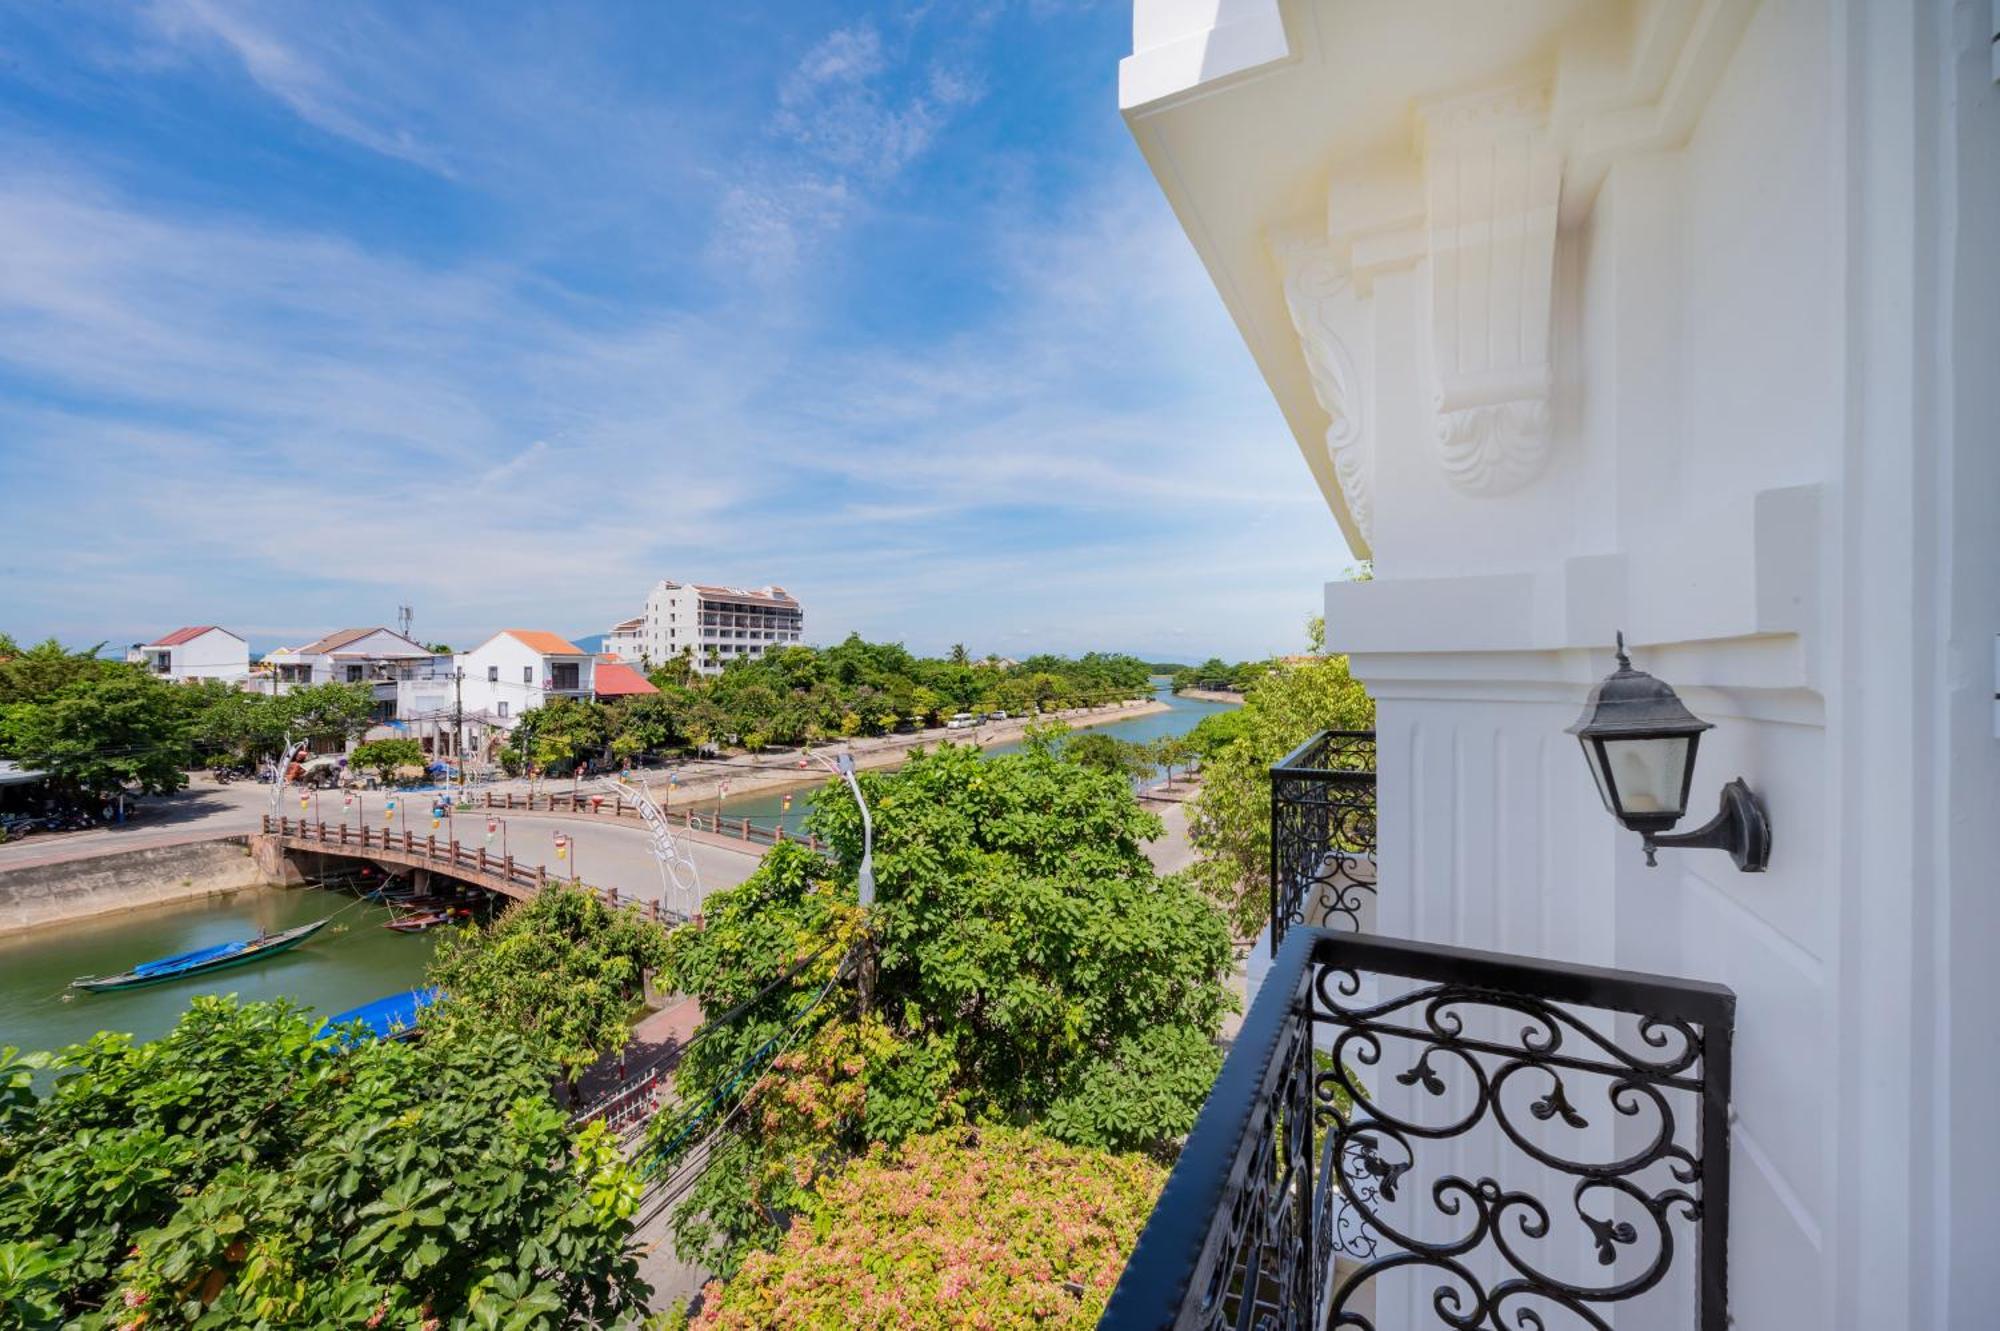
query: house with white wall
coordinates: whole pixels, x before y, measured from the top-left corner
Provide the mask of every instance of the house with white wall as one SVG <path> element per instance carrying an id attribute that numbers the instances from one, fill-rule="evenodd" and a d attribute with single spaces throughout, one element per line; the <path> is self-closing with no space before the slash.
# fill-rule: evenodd
<path id="1" fill-rule="evenodd" d="M 1990 1015 L 2000 1010 L 2000 746 L 1994 712 L 2000 610 L 2000 110 L 1992 7 L 1944 0 L 1633 0 L 1449 3 L 1444 0 L 1138 0 L 1118 94 L 1128 126 L 1242 337 L 1353 556 L 1373 559 L 1372 582 L 1327 575 L 1326 635 L 1378 702 L 1379 930 L 1405 939 L 1724 985 L 1735 993 L 1735 1052 L 1726 1123 L 1727 1285 L 1705 1289 L 1706 1313 L 1745 1329 L 2000 1326 L 2000 1072 Z M 1741 777 L 1769 814 L 1769 867 L 1746 874 L 1718 850 L 1660 849 L 1655 868 L 1602 804 L 1569 728 L 1623 631 L 1634 658 L 1712 726 L 1697 749 L 1688 826 L 1708 817 L 1726 780 Z M 1429 1282 L 1375 1325 L 1438 1325 Z"/>
<path id="2" fill-rule="evenodd" d="M 249 676 L 249 654 L 246 640 L 231 631 L 213 625 L 183 627 L 150 642 L 131 646 L 126 653 L 126 661 L 143 666 L 154 674 L 178 681 L 201 679 L 242 680 Z"/>
<path id="3" fill-rule="evenodd" d="M 465 674 L 462 684 L 465 708 L 490 713 L 502 727 L 510 728 L 516 717 L 554 697 L 585 699 L 593 697 L 596 657 L 551 631 L 507 628 L 496 633 L 480 645 L 457 659 Z"/>

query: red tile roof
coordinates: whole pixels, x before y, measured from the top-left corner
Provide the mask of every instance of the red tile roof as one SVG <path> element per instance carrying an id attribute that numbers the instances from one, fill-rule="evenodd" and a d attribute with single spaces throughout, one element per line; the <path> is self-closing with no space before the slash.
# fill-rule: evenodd
<path id="1" fill-rule="evenodd" d="M 634 668 L 622 663 L 599 660 L 594 672 L 594 690 L 598 698 L 655 694 L 659 691 Z"/>
<path id="2" fill-rule="evenodd" d="M 183 627 L 145 646 L 152 647 L 168 647 L 182 645 L 195 639 L 209 632 L 218 630 L 220 626 L 208 625 Z"/>

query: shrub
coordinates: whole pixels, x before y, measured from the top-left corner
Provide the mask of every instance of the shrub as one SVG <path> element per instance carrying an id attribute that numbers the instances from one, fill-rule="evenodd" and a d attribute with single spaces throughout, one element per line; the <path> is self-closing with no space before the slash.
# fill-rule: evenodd
<path id="1" fill-rule="evenodd" d="M 753 1255 L 726 1286 L 711 1285 L 694 1327 L 702 1331 L 842 1327 L 907 1331 L 911 1328 L 1088 1328 L 1095 1325 L 1163 1183 L 1165 1169 L 1146 1157 L 1065 1146 L 1031 1129 L 954 1129 L 913 1138 L 898 1148 L 879 1147 L 822 1182 L 777 1251 Z"/>

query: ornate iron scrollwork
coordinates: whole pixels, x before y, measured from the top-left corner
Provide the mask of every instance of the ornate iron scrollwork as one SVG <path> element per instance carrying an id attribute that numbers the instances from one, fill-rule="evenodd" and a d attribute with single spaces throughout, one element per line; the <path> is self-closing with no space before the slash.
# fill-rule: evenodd
<path id="1" fill-rule="evenodd" d="M 1271 883 L 1271 936 L 1274 955 L 1287 929 L 1298 925 L 1361 930 L 1365 905 L 1375 893 L 1376 819 L 1375 737 L 1372 732 L 1327 731 L 1316 735 L 1272 768 Z"/>
<path id="2" fill-rule="evenodd" d="M 1727 1325 L 1728 1106 L 1734 997 L 1718 986 L 1533 961 L 1317 928 L 1297 928 L 1277 960 L 1100 1326 L 1108 1328 L 1357 1328 L 1439 1326 L 1464 1331 L 1554 1331 L 1555 1327 L 1684 1326 L 1720 1331 Z M 1180 1208 L 1215 1197 L 1205 1231 Z"/>

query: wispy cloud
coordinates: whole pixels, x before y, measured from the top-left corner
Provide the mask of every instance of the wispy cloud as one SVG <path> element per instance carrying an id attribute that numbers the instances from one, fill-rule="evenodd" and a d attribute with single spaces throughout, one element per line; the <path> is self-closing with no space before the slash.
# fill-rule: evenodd
<path id="1" fill-rule="evenodd" d="M 599 73 L 596 87 L 523 85 L 569 153 L 495 153 L 492 125 L 520 115 L 503 86 L 523 65 L 484 67 L 457 42 L 437 53 L 394 21 L 360 10 L 308 21 L 185 0 L 160 11 L 175 51 L 234 61 L 289 114 L 389 161 L 452 171 L 452 197 L 477 188 L 480 224 L 455 246 L 383 231 L 366 207 L 286 213 L 161 190 L 153 168 L 135 172 L 114 153 L 50 153 L 51 142 L 9 138 L 0 117 L 0 566 L 12 630 L 84 638 L 156 629 L 155 620 L 209 619 L 292 630 L 377 618 L 415 599 L 427 634 L 471 638 L 505 619 L 582 633 L 625 615 L 652 579 L 671 574 L 782 582 L 807 599 L 812 635 L 905 635 L 919 648 L 1024 630 L 1051 647 L 1166 647 L 1176 626 L 1197 626 L 1206 652 L 1291 646 L 1320 581 L 1346 561 L 1287 436 L 1196 261 L 1149 180 L 1116 142 L 1082 187 L 951 193 L 933 167 L 947 138 L 991 110 L 965 46 L 926 44 L 903 17 L 862 19 L 792 47 L 794 57 L 762 72 L 731 156 L 712 153 L 692 178 L 713 190 L 667 225 L 647 209 L 666 196 L 637 157 L 630 189 L 615 189 L 616 161 L 568 159 L 593 156 L 589 129 L 631 119 L 677 127 L 672 153 L 691 152 L 700 100 L 621 88 L 603 49 L 554 51 L 564 69 Z M 836 302 L 840 281 L 888 292 L 950 264 L 921 328 Z M 949 233 L 951 245 L 920 259 L 864 247 L 891 195 L 909 218 Z M 616 242 L 552 255 L 551 212 L 592 212 L 587 230 Z M 445 105 L 428 73 L 438 60 L 466 62 Z M 570 211 L 541 196 L 588 179 L 597 192 Z M 632 151 L 629 129 L 601 140 L 598 159 Z M 384 58 L 371 68 L 353 44 L 376 39 Z"/>
<path id="2" fill-rule="evenodd" d="M 251 79 L 308 123 L 367 149 L 450 176 L 450 167 L 437 147 L 424 143 L 408 124 L 399 122 L 397 108 L 372 100 L 259 20 L 257 7 L 231 5 L 227 0 L 154 0 L 149 12 L 165 37 L 194 46 L 211 44 L 233 56 Z M 321 10 L 324 21 L 336 25 L 356 23 L 359 11 L 344 10 L 337 14 Z"/>

